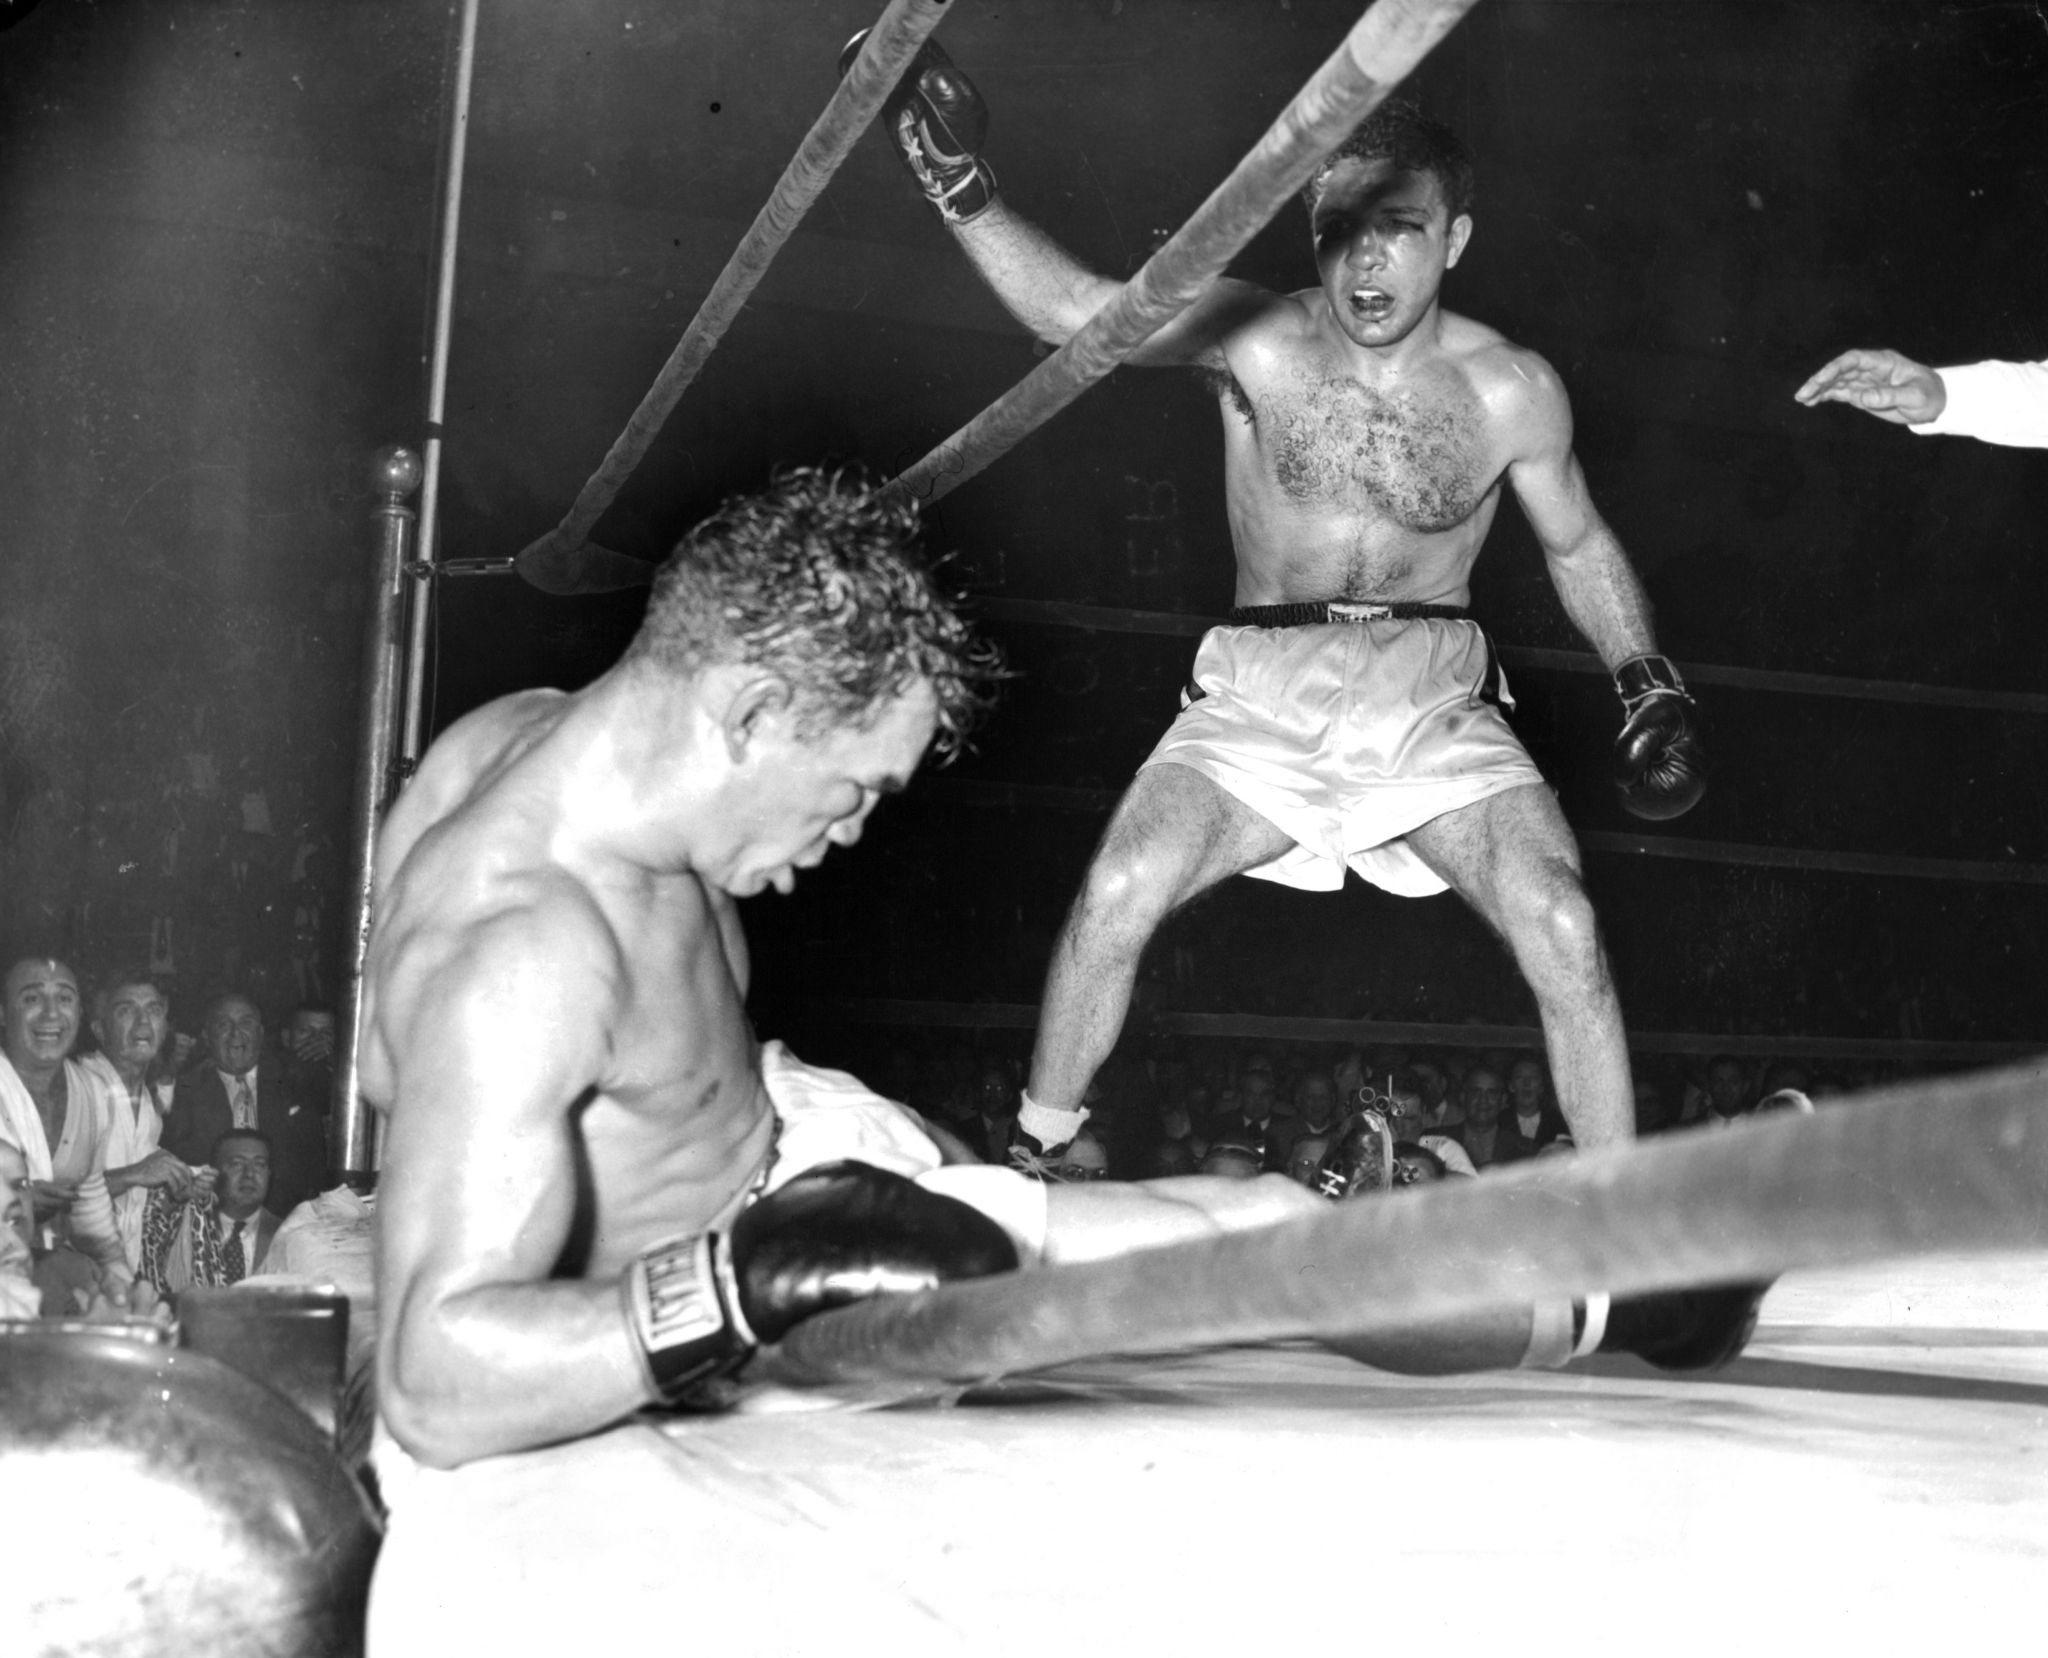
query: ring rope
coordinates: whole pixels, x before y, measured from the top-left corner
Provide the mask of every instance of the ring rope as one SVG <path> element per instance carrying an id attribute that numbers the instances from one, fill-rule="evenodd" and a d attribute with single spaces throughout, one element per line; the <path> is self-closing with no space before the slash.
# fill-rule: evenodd
<path id="1" fill-rule="evenodd" d="M 2001 713 L 2048 714 L 2048 694 L 1950 686 L 1728 665 L 1687 663 L 1682 664 L 1687 683 L 1815 696 Z M 1226 617 L 1001 596 L 983 592 L 974 595 L 975 614 L 984 619 L 1103 632 L 1198 638 L 1212 628 L 1229 624 Z M 1499 644 L 1500 658 L 1510 667 L 1606 676 L 1610 670 L 1592 652 Z"/>
<path id="2" fill-rule="evenodd" d="M 646 395 L 559 525 L 518 553 L 515 567 L 528 582 L 547 592 L 562 594 L 646 583 L 652 572 L 644 562 L 589 545 L 588 535 L 647 452 L 659 430 L 765 272 L 897 84 L 943 14 L 946 0 L 892 0 L 704 299 Z"/>
<path id="3" fill-rule="evenodd" d="M 1378 0 L 1355 25 L 1342 45 L 1310 78 L 1266 134 L 1192 216 L 1089 321 L 1024 379 L 893 481 L 891 487 L 928 504 L 974 476 L 1121 363 L 1143 342 L 1189 307 L 1309 178 L 1323 158 L 1407 76 L 1476 0 Z"/>
<path id="4" fill-rule="evenodd" d="M 1628 1294 L 1693 1285 L 1767 1280 L 1792 1269 L 1868 1263 L 1920 1253 L 2048 1249 L 2048 1082 L 2035 1067 L 1896 1087 L 1804 1115 L 1528 1165 L 1482 1178 L 1342 1204 L 1304 1220 L 1086 1264 L 1020 1272 L 870 1300 L 805 1320 L 761 1360 L 761 1379 L 805 1387 L 881 1377 L 966 1382 L 1087 1358 L 1240 1342 L 1393 1330 L 1596 1291 Z"/>
<path id="5" fill-rule="evenodd" d="M 1383 1045 L 1542 1050 L 1545 1035 L 1537 1026 L 1155 1010 L 1145 1015 L 1145 1026 L 1156 1034 L 1344 1046 Z M 2023 1061 L 2048 1065 L 2048 1041 L 1910 1038 L 1630 1030 L 1627 1040 L 1631 1052 L 1687 1056 L 1727 1054 L 1747 1058 L 1792 1058 L 1812 1062 L 1867 1060 L 1960 1066 Z M 820 1021 L 925 1031 L 940 1029 L 1033 1031 L 1041 1023 L 1041 1009 L 1036 1003 L 962 1002 L 875 998 L 819 998 L 799 1003 L 807 1015 Z"/>
<path id="6" fill-rule="evenodd" d="M 1672 835 L 1646 835 L 1594 830 L 1574 831 L 1582 850 L 1626 857 L 1647 857 L 1741 868 L 1782 869 L 1826 874 L 1995 885 L 2048 885 L 2048 863 L 1950 859 L 1706 840 Z M 980 808 L 1012 810 L 1024 807 L 1107 816 L 1123 797 L 1123 790 L 1037 782 L 993 781 L 937 775 L 920 786 L 929 798 Z"/>

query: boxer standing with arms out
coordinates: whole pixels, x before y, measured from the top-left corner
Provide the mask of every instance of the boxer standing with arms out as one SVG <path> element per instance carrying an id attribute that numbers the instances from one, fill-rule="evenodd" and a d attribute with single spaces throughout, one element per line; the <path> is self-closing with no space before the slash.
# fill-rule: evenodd
<path id="1" fill-rule="evenodd" d="M 591 1432 L 723 1373 L 807 1312 L 860 1295 L 1008 1268 L 1036 1255 L 1064 1261 L 1284 1219 L 1316 1201 L 1286 1180 L 1047 1187 L 1006 1169 L 949 1168 L 911 1114 L 757 1040 L 743 1011 L 749 964 L 735 899 L 791 885 L 834 846 L 852 846 L 880 798 L 903 788 L 935 738 L 950 749 L 975 710 L 992 664 L 913 560 L 915 509 L 821 472 L 793 471 L 762 496 L 735 500 L 691 533 L 657 576 L 643 626 L 621 663 L 582 691 L 517 693 L 468 715 L 438 738 L 381 830 L 361 1025 L 361 1086 L 389 1121 L 377 1217 L 379 1413 L 403 1449 L 437 1467 Z"/>
<path id="2" fill-rule="evenodd" d="M 1569 400 L 1548 363 L 1481 324 L 1441 309 L 1438 290 L 1472 236 L 1470 164 L 1453 134 L 1409 107 L 1386 106 L 1326 160 L 1305 191 L 1320 285 L 1285 295 L 1223 278 L 1129 360 L 1198 370 L 1216 387 L 1224 427 L 1227 504 L 1237 563 L 1235 623 L 1205 635 L 1185 708 L 1118 805 L 1053 952 L 1021 1127 L 1048 1147 L 1071 1137 L 1085 1117 L 1081 1092 L 1120 1034 L 1142 949 L 1171 912 L 1232 874 L 1246 873 L 1317 891 L 1341 887 L 1347 867 L 1396 894 L 1458 891 L 1505 940 L 1537 998 L 1559 1100 L 1579 1146 L 1592 1149 L 1632 1139 L 1632 1098 L 1622 1019 L 1571 833 L 1549 789 L 1497 710 L 1507 699 L 1486 635 L 1465 617 L 1470 575 L 1506 483 L 1516 491 L 1567 611 L 1613 673 L 1625 709 L 1614 772 L 1626 805 L 1646 818 L 1676 817 L 1698 800 L 1705 778 L 1688 696 L 1673 664 L 1656 652 L 1648 600 L 1619 543 L 1594 507 L 1573 450 Z M 1063 343 L 1117 291 L 1002 202 L 979 152 L 988 114 L 972 84 L 929 42 L 883 114 L 892 140 L 974 267 L 1017 319 L 1048 343 Z"/>

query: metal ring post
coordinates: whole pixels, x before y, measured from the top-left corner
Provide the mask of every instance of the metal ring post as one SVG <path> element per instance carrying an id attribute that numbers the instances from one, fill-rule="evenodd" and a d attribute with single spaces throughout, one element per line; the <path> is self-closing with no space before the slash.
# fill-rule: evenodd
<path id="1" fill-rule="evenodd" d="M 421 462 L 413 450 L 393 445 L 377 452 L 372 475 L 382 498 L 374 514 L 378 529 L 362 660 L 360 714 L 350 825 L 351 847 L 349 925 L 339 1021 L 340 1038 L 330 1143 L 335 1168 L 345 1177 L 366 1177 L 372 1169 L 370 1122 L 360 1092 L 361 987 L 371 922 L 375 842 L 379 825 L 394 790 L 393 765 L 401 710 L 405 573 L 417 514 L 405 503 L 421 482 Z"/>

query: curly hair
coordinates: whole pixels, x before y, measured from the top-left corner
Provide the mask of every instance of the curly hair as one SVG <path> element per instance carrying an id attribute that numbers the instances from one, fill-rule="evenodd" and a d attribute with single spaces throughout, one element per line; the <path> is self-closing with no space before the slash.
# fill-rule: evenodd
<path id="1" fill-rule="evenodd" d="M 655 577 L 647 613 L 625 659 L 683 676 L 715 663 L 738 662 L 770 671 L 792 686 L 798 734 L 806 739 L 835 726 L 864 727 L 888 700 L 925 681 L 938 701 L 937 752 L 943 760 L 958 754 L 1003 670 L 995 646 L 974 637 L 952 597 L 940 590 L 920 553 L 918 507 L 851 472 L 793 466 L 779 471 L 763 492 L 732 497 L 685 535 Z"/>
<path id="2" fill-rule="evenodd" d="M 1430 174 L 1436 179 L 1445 198 L 1449 219 L 1471 211 L 1474 199 L 1474 169 L 1468 152 L 1451 128 L 1427 115 L 1413 102 L 1393 100 L 1374 110 L 1320 163 L 1300 193 L 1304 204 L 1312 215 L 1329 172 L 1345 160 L 1387 160 L 1403 171 Z"/>

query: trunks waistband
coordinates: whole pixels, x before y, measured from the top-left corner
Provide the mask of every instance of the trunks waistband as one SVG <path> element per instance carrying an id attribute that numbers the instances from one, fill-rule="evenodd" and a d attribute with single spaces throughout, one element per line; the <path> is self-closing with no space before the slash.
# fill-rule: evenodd
<path id="1" fill-rule="evenodd" d="M 1460 606 L 1400 601 L 1330 601 L 1237 607 L 1230 613 L 1232 625 L 1277 628 L 1334 623 L 1351 623 L 1386 620 L 1433 619 L 1469 619 L 1469 609 Z"/>

